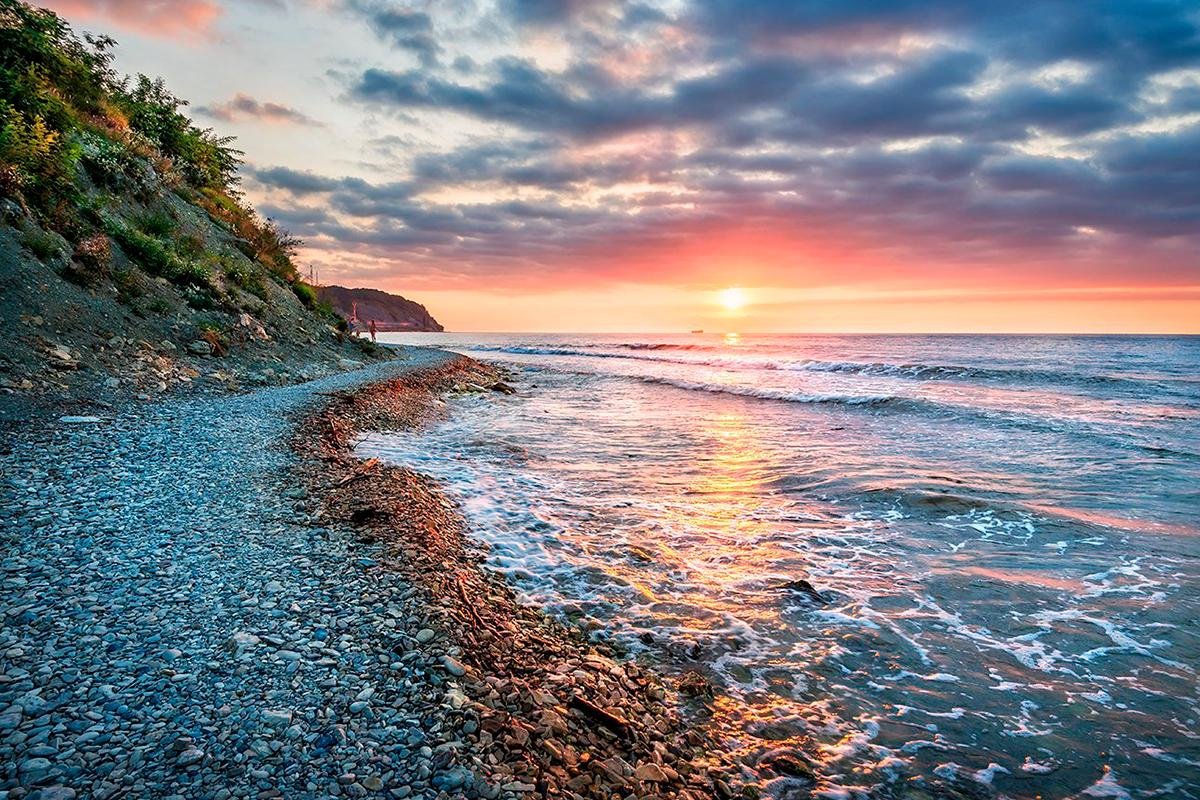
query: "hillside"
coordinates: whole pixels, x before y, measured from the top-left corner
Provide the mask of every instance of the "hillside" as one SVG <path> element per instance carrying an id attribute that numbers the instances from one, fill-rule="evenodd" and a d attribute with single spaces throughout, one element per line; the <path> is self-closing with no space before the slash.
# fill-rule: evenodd
<path id="1" fill-rule="evenodd" d="M 400 296 L 369 288 L 348 288 L 336 286 L 318 287 L 318 295 L 321 300 L 330 304 L 335 311 L 343 317 L 350 319 L 356 306 L 358 319 L 364 324 L 370 320 L 375 320 L 380 330 L 389 331 L 409 330 L 443 332 L 443 326 L 434 319 L 423 305 Z"/>
<path id="2" fill-rule="evenodd" d="M 121 78 L 111 70 L 112 40 L 74 34 L 60 17 L 14 0 L 0 0 L 0 393 L 58 406 L 74 401 L 104 402 L 119 392 L 147 396 L 187 384 L 232 387 L 306 379 L 390 355 L 346 334 L 346 322 L 301 281 L 292 260 L 299 242 L 251 209 L 238 189 L 239 154 L 229 138 L 195 126 L 182 110 L 187 104 L 148 77 Z"/>

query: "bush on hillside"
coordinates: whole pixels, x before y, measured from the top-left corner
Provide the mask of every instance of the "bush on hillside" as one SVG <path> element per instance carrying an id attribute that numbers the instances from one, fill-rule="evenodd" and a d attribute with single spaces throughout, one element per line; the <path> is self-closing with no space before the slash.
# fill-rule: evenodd
<path id="1" fill-rule="evenodd" d="M 246 204 L 238 187 L 242 152 L 233 147 L 233 139 L 197 126 L 182 112 L 188 103 L 172 94 L 161 79 L 118 77 L 111 67 L 115 42 L 110 37 L 77 36 L 58 15 L 17 0 L 0 0 L 0 192 L 19 200 L 46 225 L 77 244 L 112 226 L 98 214 L 86 212 L 89 199 L 80 183 L 80 166 L 96 184 L 116 189 L 129 184 L 146 202 L 159 185 L 169 187 L 204 209 L 246 245 L 245 250 L 283 283 L 293 283 L 298 276 L 292 259 L 300 242 L 270 220 L 264 220 Z M 112 237 L 130 257 L 169 277 L 180 266 L 171 262 L 174 254 L 160 242 L 171 234 L 166 220 L 136 220 L 140 232 L 122 223 Z"/>

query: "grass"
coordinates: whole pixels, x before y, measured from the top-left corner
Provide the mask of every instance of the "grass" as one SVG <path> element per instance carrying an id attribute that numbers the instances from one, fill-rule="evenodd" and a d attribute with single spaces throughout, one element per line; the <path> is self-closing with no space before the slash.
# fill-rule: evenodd
<path id="1" fill-rule="evenodd" d="M 114 218 L 109 218 L 106 222 L 106 230 L 131 260 L 137 263 L 149 272 L 156 275 L 167 276 L 174 271 L 173 255 L 161 241 Z"/>
<path id="2" fill-rule="evenodd" d="M 318 297 L 314 288 L 300 281 L 297 281 L 292 284 L 291 288 L 304 306 L 310 310 L 315 309 L 318 303 Z"/>
<path id="3" fill-rule="evenodd" d="M 118 293 L 118 301 L 130 306 L 131 302 L 145 293 L 137 271 L 127 268 L 114 271 L 112 275 L 113 283 Z"/>
<path id="4" fill-rule="evenodd" d="M 19 241 L 21 245 L 40 260 L 45 261 L 60 256 L 63 252 L 60 240 L 55 236 L 38 228 L 31 227 L 23 231 L 19 236 Z"/>
<path id="5" fill-rule="evenodd" d="M 152 212 L 148 211 L 133 218 L 134 223 L 142 232 L 159 239 L 167 239 L 174 236 L 178 228 L 178 223 L 173 217 L 164 212 Z"/>
<path id="6" fill-rule="evenodd" d="M 225 255 L 217 259 L 221 265 L 223 273 L 228 280 L 238 287 L 263 300 L 268 300 L 266 284 L 260 272 L 228 255 Z"/>

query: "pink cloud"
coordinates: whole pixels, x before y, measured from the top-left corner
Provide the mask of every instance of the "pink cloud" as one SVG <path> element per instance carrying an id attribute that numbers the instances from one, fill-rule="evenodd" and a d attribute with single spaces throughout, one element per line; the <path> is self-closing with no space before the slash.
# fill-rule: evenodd
<path id="1" fill-rule="evenodd" d="M 42 0 L 42 5 L 62 15 L 72 23 L 108 22 L 119 28 L 167 38 L 186 38 L 205 35 L 222 10 L 220 5 L 212 0 Z"/>
<path id="2" fill-rule="evenodd" d="M 289 106 L 269 101 L 260 101 L 244 93 L 239 92 L 230 100 L 220 103 L 198 108 L 197 112 L 225 122 L 253 120 L 277 124 L 293 124 L 317 127 L 321 127 L 322 123 Z"/>

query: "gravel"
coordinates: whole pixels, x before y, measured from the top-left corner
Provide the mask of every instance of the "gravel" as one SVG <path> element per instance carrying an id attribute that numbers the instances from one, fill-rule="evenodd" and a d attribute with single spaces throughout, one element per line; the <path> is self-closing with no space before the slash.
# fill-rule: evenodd
<path id="1" fill-rule="evenodd" d="M 292 473 L 296 463 L 286 444 L 291 416 L 321 394 L 442 362 L 445 353 L 409 350 L 407 360 L 307 383 L 234 396 L 202 396 L 129 407 L 95 420 L 47 421 L 6 432 L 0 455 L 3 553 L 0 571 L 0 799 L 86 797 L 514 797 L 527 788 L 488 785 L 456 761 L 458 732 L 446 709 L 463 665 L 435 647 L 434 627 L 416 593 L 397 572 L 380 568 L 377 546 L 355 542 L 351 530 L 327 524 Z"/>

